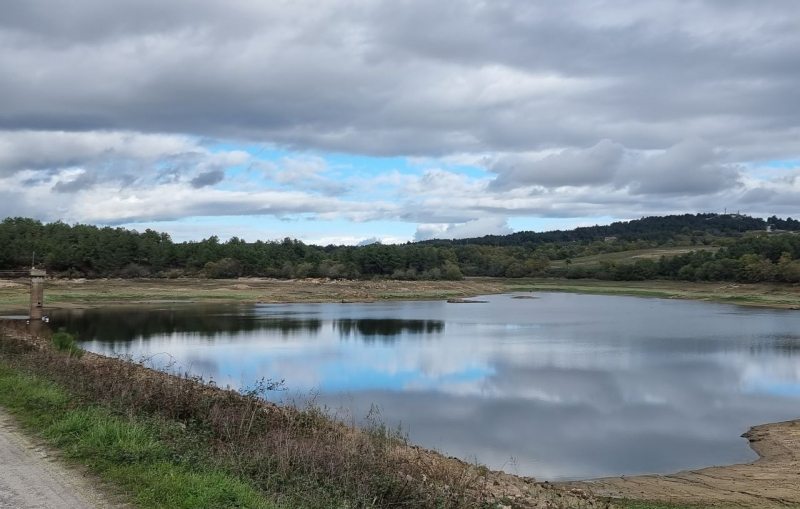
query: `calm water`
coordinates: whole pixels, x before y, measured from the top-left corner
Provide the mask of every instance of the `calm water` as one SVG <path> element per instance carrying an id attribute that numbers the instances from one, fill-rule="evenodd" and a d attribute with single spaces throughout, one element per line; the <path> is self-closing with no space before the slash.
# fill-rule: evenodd
<path id="1" fill-rule="evenodd" d="M 697 302 L 563 294 L 539 294 L 537 300 L 519 300 L 507 295 L 483 297 L 487 304 L 450 304 L 443 302 L 397 302 L 368 304 L 180 305 L 53 312 L 52 327 L 65 326 L 81 335 L 83 347 L 95 352 L 152 355 L 162 365 L 172 356 L 181 367 L 212 378 L 221 385 L 249 385 L 261 378 L 284 379 L 292 394 L 319 391 L 318 401 L 363 417 L 373 403 L 382 407 L 383 418 L 390 423 L 401 422 L 415 443 L 511 472 L 553 480 L 670 471 L 751 460 L 756 456 L 740 436 L 751 425 L 800 417 L 800 312 L 749 308 Z M 290 397 L 285 393 L 275 393 L 274 400 Z"/>

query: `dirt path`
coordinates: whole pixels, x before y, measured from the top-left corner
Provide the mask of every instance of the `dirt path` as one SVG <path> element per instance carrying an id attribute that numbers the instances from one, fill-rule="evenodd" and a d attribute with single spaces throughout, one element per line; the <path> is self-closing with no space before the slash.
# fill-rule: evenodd
<path id="1" fill-rule="evenodd" d="M 601 479 L 583 482 L 567 483 L 568 487 L 580 488 L 591 492 L 596 496 L 697 504 L 714 506 L 767 508 L 772 507 L 800 507 L 800 420 L 755 426 L 744 435 L 761 458 L 751 463 L 681 472 L 669 475 L 654 475 Z"/>
<path id="2" fill-rule="evenodd" d="M 89 480 L 72 470 L 67 469 L 52 459 L 44 448 L 36 445 L 20 433 L 12 419 L 0 409 L 0 509 L 102 509 L 121 506 L 109 502 L 100 494 L 90 487 Z"/>

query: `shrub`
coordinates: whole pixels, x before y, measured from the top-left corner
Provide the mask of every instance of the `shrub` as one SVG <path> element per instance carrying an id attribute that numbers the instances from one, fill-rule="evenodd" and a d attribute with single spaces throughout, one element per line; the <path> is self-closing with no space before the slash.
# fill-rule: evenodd
<path id="1" fill-rule="evenodd" d="M 128 265 L 119 271 L 119 276 L 124 279 L 139 278 L 145 278 L 150 276 L 150 272 L 147 268 L 137 264 L 132 263 Z"/>
<path id="2" fill-rule="evenodd" d="M 464 277 L 462 273 L 457 265 L 451 263 L 447 263 L 444 270 L 443 275 L 443 279 L 448 280 L 460 280 Z"/>
<path id="3" fill-rule="evenodd" d="M 238 278 L 242 273 L 242 268 L 239 261 L 229 258 L 225 258 L 215 262 L 208 262 L 204 267 L 204 271 L 207 277 L 216 279 L 229 278 Z"/>
<path id="4" fill-rule="evenodd" d="M 76 338 L 62 327 L 59 331 L 53 334 L 51 340 L 54 347 L 58 351 L 67 353 L 71 356 L 81 357 L 83 351 L 77 344 Z"/>

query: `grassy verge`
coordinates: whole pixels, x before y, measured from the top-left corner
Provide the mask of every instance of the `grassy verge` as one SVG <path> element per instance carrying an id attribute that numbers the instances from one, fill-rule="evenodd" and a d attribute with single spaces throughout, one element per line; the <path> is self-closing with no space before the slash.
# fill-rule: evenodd
<path id="1" fill-rule="evenodd" d="M 80 463 L 102 479 L 120 488 L 142 508 L 270 508 L 274 507 L 250 485 L 208 463 L 200 462 L 190 463 L 176 459 L 173 448 L 160 438 L 165 432 L 158 424 L 112 414 L 108 409 L 86 404 L 62 388 L 39 377 L 27 374 L 0 361 L 0 405 L 16 417 L 26 429 L 45 439 L 68 459 Z"/>

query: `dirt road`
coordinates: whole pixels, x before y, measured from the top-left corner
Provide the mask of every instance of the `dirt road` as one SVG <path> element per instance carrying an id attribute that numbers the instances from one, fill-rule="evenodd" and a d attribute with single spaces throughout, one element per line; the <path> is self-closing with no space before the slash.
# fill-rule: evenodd
<path id="1" fill-rule="evenodd" d="M 50 457 L 45 449 L 36 445 L 18 431 L 13 421 L 7 414 L 0 410 L 0 509 L 102 509 L 120 506 L 113 505 L 103 496 L 90 487 L 89 481 L 73 470 L 65 468 Z"/>
<path id="2" fill-rule="evenodd" d="M 800 506 L 800 420 L 752 427 L 744 436 L 750 441 L 751 446 L 761 458 L 752 463 L 685 471 L 669 475 L 653 475 L 599 479 L 593 481 L 570 483 L 566 486 L 588 490 L 596 496 L 660 501 L 714 506 L 763 508 Z"/>

